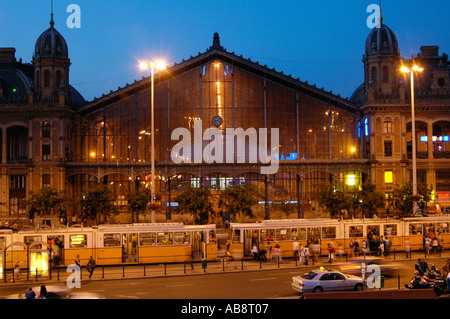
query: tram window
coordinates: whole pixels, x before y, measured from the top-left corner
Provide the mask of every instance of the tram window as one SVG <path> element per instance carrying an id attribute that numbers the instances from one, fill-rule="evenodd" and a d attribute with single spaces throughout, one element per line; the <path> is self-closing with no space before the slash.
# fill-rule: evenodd
<path id="1" fill-rule="evenodd" d="M 53 247 L 53 245 L 57 244 L 59 248 L 64 248 L 64 235 L 51 235 L 47 236 L 47 241 L 50 247 Z"/>
<path id="2" fill-rule="evenodd" d="M 436 226 L 436 231 L 437 235 L 444 234 L 449 234 L 449 224 L 447 223 L 437 223 Z M 1 243 L 1 238 L 0 241 Z"/>
<path id="3" fill-rule="evenodd" d="M 266 241 L 274 241 L 275 237 L 275 233 L 274 229 L 262 229 L 260 233 L 261 239 L 261 240 Z"/>
<path id="4" fill-rule="evenodd" d="M 292 240 L 306 240 L 306 229 L 304 228 L 293 228 L 291 234 Z"/>
<path id="5" fill-rule="evenodd" d="M 27 245 L 29 245 L 36 241 L 42 241 L 42 236 L 34 235 L 35 236 L 31 235 L 33 236 L 24 236 L 24 243 Z"/>
<path id="6" fill-rule="evenodd" d="M 214 230 L 210 230 L 208 234 L 209 242 L 207 243 L 215 243 L 216 241 L 216 235 Z"/>
<path id="7" fill-rule="evenodd" d="M 2 236 L 0 238 L 0 245 L 6 246 L 6 237 Z"/>
<path id="8" fill-rule="evenodd" d="M 308 227 L 307 232 L 307 239 L 308 243 L 314 243 L 316 244 L 320 242 L 320 227 Z"/>
<path id="9" fill-rule="evenodd" d="M 83 234 L 79 234 L 77 235 L 70 235 L 69 240 L 69 244 L 70 248 L 83 248 L 87 247 L 87 235 Z"/>
<path id="10" fill-rule="evenodd" d="M 420 223 L 411 223 L 409 226 L 409 234 L 412 235 L 422 235 L 423 230 L 422 229 L 422 224 Z"/>
<path id="11" fill-rule="evenodd" d="M 386 224 L 388 225 L 384 225 L 384 236 L 397 236 L 397 225 L 395 224 Z"/>
<path id="12" fill-rule="evenodd" d="M 232 242 L 235 243 L 240 243 L 240 229 L 234 229 L 232 235 Z"/>
<path id="13" fill-rule="evenodd" d="M 111 234 L 104 234 L 104 247 L 120 247 L 121 245 L 121 234 L 119 233 L 113 233 Z"/>
<path id="14" fill-rule="evenodd" d="M 424 234 L 430 236 L 432 238 L 434 237 L 435 233 L 435 228 L 433 223 L 426 223 L 422 226 L 424 226 Z"/>
<path id="15" fill-rule="evenodd" d="M 336 227 L 323 227 L 322 230 L 323 239 L 332 239 L 336 238 Z"/>
<path id="16" fill-rule="evenodd" d="M 174 243 L 178 245 L 184 245 L 182 244 L 189 245 L 190 243 L 190 232 L 175 232 L 174 235 Z"/>
<path id="17" fill-rule="evenodd" d="M 140 233 L 139 236 L 139 242 L 140 246 L 149 246 L 156 245 L 156 233 Z"/>
<path id="18" fill-rule="evenodd" d="M 276 240 L 278 241 L 282 241 L 291 240 L 291 229 L 276 229 Z"/>
<path id="19" fill-rule="evenodd" d="M 349 231 L 349 237 L 354 238 L 363 237 L 363 226 L 350 226 Z"/>
<path id="20" fill-rule="evenodd" d="M 157 244 L 160 245 L 172 245 L 173 243 L 173 233 L 171 232 L 158 232 L 157 235 Z"/>

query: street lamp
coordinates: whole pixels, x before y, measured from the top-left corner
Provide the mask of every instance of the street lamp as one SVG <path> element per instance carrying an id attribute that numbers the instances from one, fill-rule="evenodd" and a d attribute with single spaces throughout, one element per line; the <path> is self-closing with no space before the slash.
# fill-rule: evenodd
<path id="1" fill-rule="evenodd" d="M 155 151 L 154 138 L 154 78 L 155 68 L 159 70 L 164 70 L 166 67 L 166 63 L 163 61 L 154 61 L 152 62 L 140 62 L 140 68 L 143 70 L 147 70 L 149 67 L 151 71 L 151 203 L 154 204 L 155 202 L 155 154 L 154 149 Z M 155 224 L 155 212 L 153 207 L 152 212 L 151 222 Z"/>
<path id="2" fill-rule="evenodd" d="M 413 175 L 413 195 L 417 195 L 417 175 L 416 152 L 416 142 L 415 121 L 415 117 L 414 94 L 414 72 L 421 72 L 424 70 L 421 66 L 413 65 L 411 69 L 404 66 L 401 67 L 401 72 L 406 73 L 410 73 L 411 81 L 410 79 L 411 85 L 411 109 L 412 131 L 412 157 L 413 167 L 412 171 Z M 416 215 L 418 202 L 414 199 L 413 215 Z"/>

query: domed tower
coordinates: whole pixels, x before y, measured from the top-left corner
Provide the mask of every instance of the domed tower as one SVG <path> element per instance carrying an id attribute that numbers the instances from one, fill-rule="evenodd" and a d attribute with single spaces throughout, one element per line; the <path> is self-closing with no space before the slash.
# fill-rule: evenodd
<path id="1" fill-rule="evenodd" d="M 396 35 L 389 27 L 382 23 L 379 28 L 374 28 L 367 37 L 365 45 L 365 53 L 363 58 L 365 73 L 365 92 L 373 92 L 377 94 L 392 94 L 398 90 L 400 75 L 399 71 L 401 58 Z"/>
<path id="2" fill-rule="evenodd" d="M 36 97 L 58 101 L 60 104 L 64 104 L 65 98 L 70 93 L 69 80 L 69 68 L 71 64 L 68 55 L 68 47 L 64 37 L 54 28 L 53 12 L 51 15 L 50 28 L 43 32 L 37 40 L 35 46 L 35 50 L 32 62 L 34 66 L 34 86 Z"/>

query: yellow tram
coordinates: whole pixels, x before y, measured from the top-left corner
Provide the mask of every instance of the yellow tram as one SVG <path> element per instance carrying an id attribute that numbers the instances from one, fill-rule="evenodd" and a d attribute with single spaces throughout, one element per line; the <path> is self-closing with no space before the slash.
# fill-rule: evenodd
<path id="1" fill-rule="evenodd" d="M 450 216 L 445 215 L 432 217 L 423 217 L 375 219 L 351 219 L 347 220 L 329 219 L 300 219 L 266 220 L 253 223 L 231 223 L 229 237 L 230 242 L 229 251 L 232 256 L 251 256 L 251 250 L 254 245 L 260 249 L 269 250 L 277 245 L 280 247 L 281 257 L 292 257 L 294 253 L 294 243 L 305 246 L 317 246 L 320 255 L 327 255 L 328 244 L 334 246 L 338 253 L 350 253 L 350 241 L 358 242 L 360 249 L 364 241 L 368 242 L 367 251 L 368 253 L 371 236 L 386 237 L 391 241 L 390 251 L 404 251 L 406 246 L 413 251 L 424 249 L 424 237 L 429 236 L 431 240 L 436 237 L 442 250 L 450 248 Z"/>
<path id="2" fill-rule="evenodd" d="M 184 225 L 180 223 L 156 223 L 154 224 L 133 224 L 101 225 L 97 227 L 83 227 L 79 226 L 32 229 L 21 230 L 17 232 L 8 229 L 0 230 L 0 253 L 3 269 L 10 269 L 15 267 L 35 269 L 34 261 L 45 257 L 62 266 L 73 264 L 78 256 L 84 266 L 92 255 L 98 265 L 112 265 L 128 263 L 151 263 L 182 262 L 202 259 L 215 260 L 217 256 L 216 225 Z"/>

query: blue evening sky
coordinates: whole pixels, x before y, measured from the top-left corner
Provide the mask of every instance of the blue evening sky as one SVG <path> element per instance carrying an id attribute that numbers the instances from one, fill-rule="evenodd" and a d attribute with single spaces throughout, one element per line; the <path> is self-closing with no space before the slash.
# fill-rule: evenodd
<path id="1" fill-rule="evenodd" d="M 148 75 L 138 68 L 138 60 L 163 58 L 172 65 L 206 50 L 212 44 L 213 32 L 219 32 L 222 45 L 229 51 L 261 63 L 327 90 L 348 98 L 363 80 L 362 58 L 366 38 L 370 30 L 365 23 L 370 14 L 366 10 L 370 4 L 379 4 L 379 0 L 298 0 L 294 1 L 202 0 L 189 1 L 185 0 L 54 0 L 55 28 L 62 33 L 68 43 L 71 65 L 70 82 L 87 100 L 91 100 L 134 81 Z M 396 33 L 403 57 L 407 58 L 418 53 L 422 45 L 440 45 L 440 53 L 450 54 L 449 19 L 450 1 L 446 0 L 383 0 L 382 5 L 384 22 Z M 17 59 L 22 58 L 25 63 L 31 61 L 35 43 L 40 34 L 49 27 L 50 15 L 50 0 L 0 0 L 0 47 L 15 47 Z M 69 4 L 77 4 L 81 9 L 81 28 L 69 28 L 65 22 L 72 12 L 66 12 Z"/>

